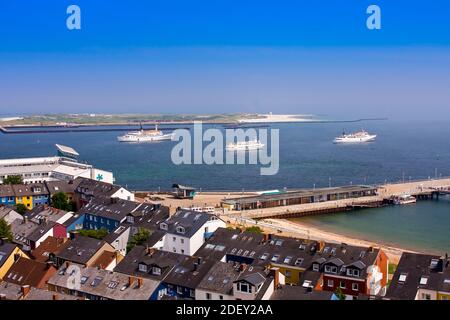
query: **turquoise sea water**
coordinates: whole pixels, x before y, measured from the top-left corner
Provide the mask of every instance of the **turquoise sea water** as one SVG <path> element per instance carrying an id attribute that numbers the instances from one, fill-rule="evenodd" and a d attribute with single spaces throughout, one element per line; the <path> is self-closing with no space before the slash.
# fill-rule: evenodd
<path id="1" fill-rule="evenodd" d="M 280 168 L 278 174 L 273 176 L 261 176 L 258 165 L 173 165 L 169 156 L 175 141 L 141 144 L 127 144 L 116 142 L 119 132 L 59 133 L 50 134 L 0 135 L 0 158 L 55 155 L 54 143 L 64 144 L 74 148 L 81 154 L 81 159 L 100 168 L 113 171 L 117 182 L 134 190 L 169 189 L 174 182 L 208 190 L 243 190 L 294 188 L 324 187 L 329 185 L 370 184 L 394 181 L 433 177 L 437 174 L 450 177 L 450 122 L 416 123 L 389 121 L 347 123 L 285 124 L 270 125 L 280 130 Z M 367 239 L 380 240 L 393 244 L 436 251 L 450 249 L 450 201 L 443 199 L 438 202 L 419 202 L 416 206 L 383 208 L 375 210 L 364 210 L 330 216 L 306 218 L 305 222 L 316 224 L 328 229 L 360 236 Z M 362 128 L 379 135 L 376 142 L 362 145 L 335 145 L 331 141 L 344 130 L 351 131 Z"/>

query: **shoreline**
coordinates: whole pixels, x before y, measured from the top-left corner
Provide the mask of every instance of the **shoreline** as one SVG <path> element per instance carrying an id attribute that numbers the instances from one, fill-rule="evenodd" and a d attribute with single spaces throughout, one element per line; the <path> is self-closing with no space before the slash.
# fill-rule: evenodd
<path id="1" fill-rule="evenodd" d="M 328 242 L 342 243 L 346 243 L 351 245 L 367 247 L 379 247 L 386 253 L 391 263 L 398 264 L 401 256 L 402 252 L 408 252 L 419 253 L 419 251 L 404 248 L 400 246 L 387 244 L 381 241 L 375 241 L 359 238 L 345 234 L 340 234 L 330 231 L 325 230 L 307 223 L 299 222 L 295 222 L 285 219 L 265 219 L 265 221 L 273 225 L 281 227 L 285 229 L 292 229 L 297 234 L 302 234 L 304 238 L 308 238 L 316 240 L 320 240 Z"/>

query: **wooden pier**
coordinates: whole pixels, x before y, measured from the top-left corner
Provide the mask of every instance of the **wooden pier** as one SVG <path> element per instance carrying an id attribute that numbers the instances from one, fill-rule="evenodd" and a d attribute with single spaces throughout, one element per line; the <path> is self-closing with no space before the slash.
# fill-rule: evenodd
<path id="1" fill-rule="evenodd" d="M 401 195 L 411 195 L 419 199 L 436 199 L 440 196 L 450 194 L 450 178 L 421 180 L 403 183 L 389 184 L 376 186 L 377 191 L 376 195 L 330 201 L 271 207 L 246 210 L 231 210 L 225 211 L 228 215 L 254 219 L 281 218 L 295 218 L 299 217 L 323 214 L 328 214 L 368 208 L 375 208 L 387 205 L 391 202 L 392 198 Z"/>

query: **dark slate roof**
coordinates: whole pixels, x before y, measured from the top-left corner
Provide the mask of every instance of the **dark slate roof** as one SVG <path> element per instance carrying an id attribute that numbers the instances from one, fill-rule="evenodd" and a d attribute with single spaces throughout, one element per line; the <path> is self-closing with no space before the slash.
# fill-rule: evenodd
<path id="1" fill-rule="evenodd" d="M 62 210 L 47 206 L 48 205 L 39 205 L 34 207 L 31 211 L 26 212 L 23 216 L 30 220 L 31 221 L 38 223 L 42 220 L 46 220 L 55 222 L 57 221 L 62 217 L 67 214 L 67 211 Z"/>
<path id="2" fill-rule="evenodd" d="M 76 185 L 75 192 L 80 193 L 97 198 L 109 198 L 116 192 L 121 189 L 121 186 L 85 178 L 78 178 L 73 181 Z"/>
<path id="3" fill-rule="evenodd" d="M 242 232 L 238 230 L 231 230 L 224 228 L 219 228 L 210 239 L 209 238 L 195 254 L 206 257 L 210 256 L 220 260 L 227 254 L 228 260 L 244 259 L 251 260 L 247 263 L 264 266 L 270 263 L 282 266 L 285 265 L 302 269 L 308 269 L 313 260 L 315 251 L 310 251 L 317 246 L 317 242 L 313 241 L 284 237 L 273 235 L 266 235 L 266 237 L 262 234 L 251 232 Z"/>
<path id="4" fill-rule="evenodd" d="M 221 294 L 230 295 L 232 294 L 233 282 L 239 277 L 240 273 L 238 269 L 232 265 L 233 264 L 217 261 L 212 267 L 204 277 L 200 283 L 197 288 L 211 292 L 216 292 Z"/>
<path id="5" fill-rule="evenodd" d="M 238 277 L 240 278 L 238 278 L 236 281 L 237 282 L 244 281 L 249 283 L 254 286 L 257 286 L 265 282 L 266 277 L 261 274 L 262 273 L 256 272 L 247 272 Z"/>
<path id="6" fill-rule="evenodd" d="M 34 184 L 13 185 L 12 187 L 16 196 L 28 196 L 45 195 L 49 195 L 49 193 L 44 183 L 32 183 Z"/>
<path id="7" fill-rule="evenodd" d="M 58 253 L 57 257 L 65 261 L 69 261 L 81 264 L 85 264 L 91 259 L 94 254 L 98 252 L 105 242 L 101 240 L 95 239 L 89 237 L 76 235 L 74 239 L 68 241 L 63 250 Z"/>
<path id="8" fill-rule="evenodd" d="M 111 219 L 118 221 L 122 221 L 127 215 L 138 207 L 141 203 L 125 200 L 119 199 L 115 199 L 107 203 L 93 199 L 78 211 L 79 214 L 89 214 Z"/>
<path id="9" fill-rule="evenodd" d="M 13 252 L 17 245 L 11 243 L 5 242 L 4 243 L 0 245 L 0 267 L 2 267 L 5 262 L 8 258 Z"/>
<path id="10" fill-rule="evenodd" d="M 143 246 L 135 246 L 114 269 L 115 272 L 146 278 L 158 280 L 163 280 L 172 269 L 176 265 L 188 257 L 188 256 L 175 253 L 157 250 Z M 153 265 L 162 268 L 161 275 L 156 275 L 146 272 L 139 271 L 139 263 L 143 262 L 149 266 Z"/>
<path id="11" fill-rule="evenodd" d="M 164 280 L 165 283 L 177 286 L 181 286 L 187 288 L 195 290 L 200 283 L 211 268 L 217 261 L 209 259 L 204 259 L 200 258 L 187 256 L 186 258 L 174 267 Z"/>
<path id="12" fill-rule="evenodd" d="M 282 285 L 272 293 L 270 300 L 330 300 L 333 295 L 333 292 L 325 291 L 312 290 L 299 286 Z"/>
<path id="13" fill-rule="evenodd" d="M 187 210 L 179 210 L 173 215 L 171 217 L 160 223 L 160 228 L 163 229 L 161 226 L 164 222 L 167 226 L 167 233 L 181 235 L 185 237 L 189 238 L 193 235 L 208 221 L 214 219 L 218 219 L 215 215 L 207 213 L 191 211 Z M 176 230 L 180 227 L 184 227 L 184 233 L 181 233 Z"/>
<path id="14" fill-rule="evenodd" d="M 441 291 L 450 292 L 450 270 L 448 258 L 432 255 L 411 253 L 405 252 L 402 255 L 386 294 L 386 299 L 405 300 L 413 300 L 416 296 L 417 292 L 419 288 L 428 289 L 436 291 L 441 290 Z M 427 279 L 426 283 L 421 283 L 422 277 Z M 400 281 L 401 276 L 406 281 Z"/>
<path id="15" fill-rule="evenodd" d="M 11 185 L 4 185 L 0 184 L 0 197 L 14 197 L 15 195 L 14 191 Z"/>
<path id="16" fill-rule="evenodd" d="M 380 251 L 379 248 L 354 246 L 345 244 L 329 243 L 321 243 L 320 249 L 318 246 L 316 253 L 315 252 L 316 262 L 321 261 L 320 271 L 324 272 L 325 265 L 331 264 L 338 267 L 337 275 L 346 276 L 346 268 L 356 268 L 360 270 L 358 278 L 361 279 L 365 279 L 367 275 L 367 270 L 366 266 L 374 265 L 378 256 Z M 326 260 L 322 262 L 324 258 Z"/>
<path id="17" fill-rule="evenodd" d="M 40 239 L 49 231 L 56 225 L 56 223 L 52 221 L 49 221 L 49 222 L 38 224 L 36 228 L 27 236 L 28 240 L 33 241 L 37 241 Z"/>
<path id="18" fill-rule="evenodd" d="M 45 183 L 51 195 L 61 192 L 66 193 L 74 193 L 75 190 L 78 185 L 78 184 L 83 180 L 79 179 L 75 182 L 76 181 L 68 181 L 70 182 L 62 181 L 46 181 Z"/>

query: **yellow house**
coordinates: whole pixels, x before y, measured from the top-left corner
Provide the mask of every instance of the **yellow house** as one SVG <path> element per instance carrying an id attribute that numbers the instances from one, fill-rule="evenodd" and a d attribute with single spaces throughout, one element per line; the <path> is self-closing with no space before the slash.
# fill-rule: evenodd
<path id="1" fill-rule="evenodd" d="M 270 267 L 274 267 L 279 268 L 280 273 L 282 273 L 285 277 L 285 283 L 291 285 L 299 285 L 300 278 L 302 274 L 305 270 L 304 268 L 299 268 L 292 266 L 280 264 L 276 264 L 272 263 L 271 262 Z"/>
<path id="2" fill-rule="evenodd" d="M 29 258 L 17 245 L 9 243 L 4 243 L 0 242 L 0 280 L 2 280 L 16 260 L 19 257 Z"/>
<path id="3" fill-rule="evenodd" d="M 33 209 L 33 203 L 32 196 L 16 196 L 16 204 L 22 204 L 26 206 L 29 210 Z"/>
<path id="4" fill-rule="evenodd" d="M 448 292 L 438 292 L 437 296 L 437 300 L 450 300 L 450 293 Z"/>

